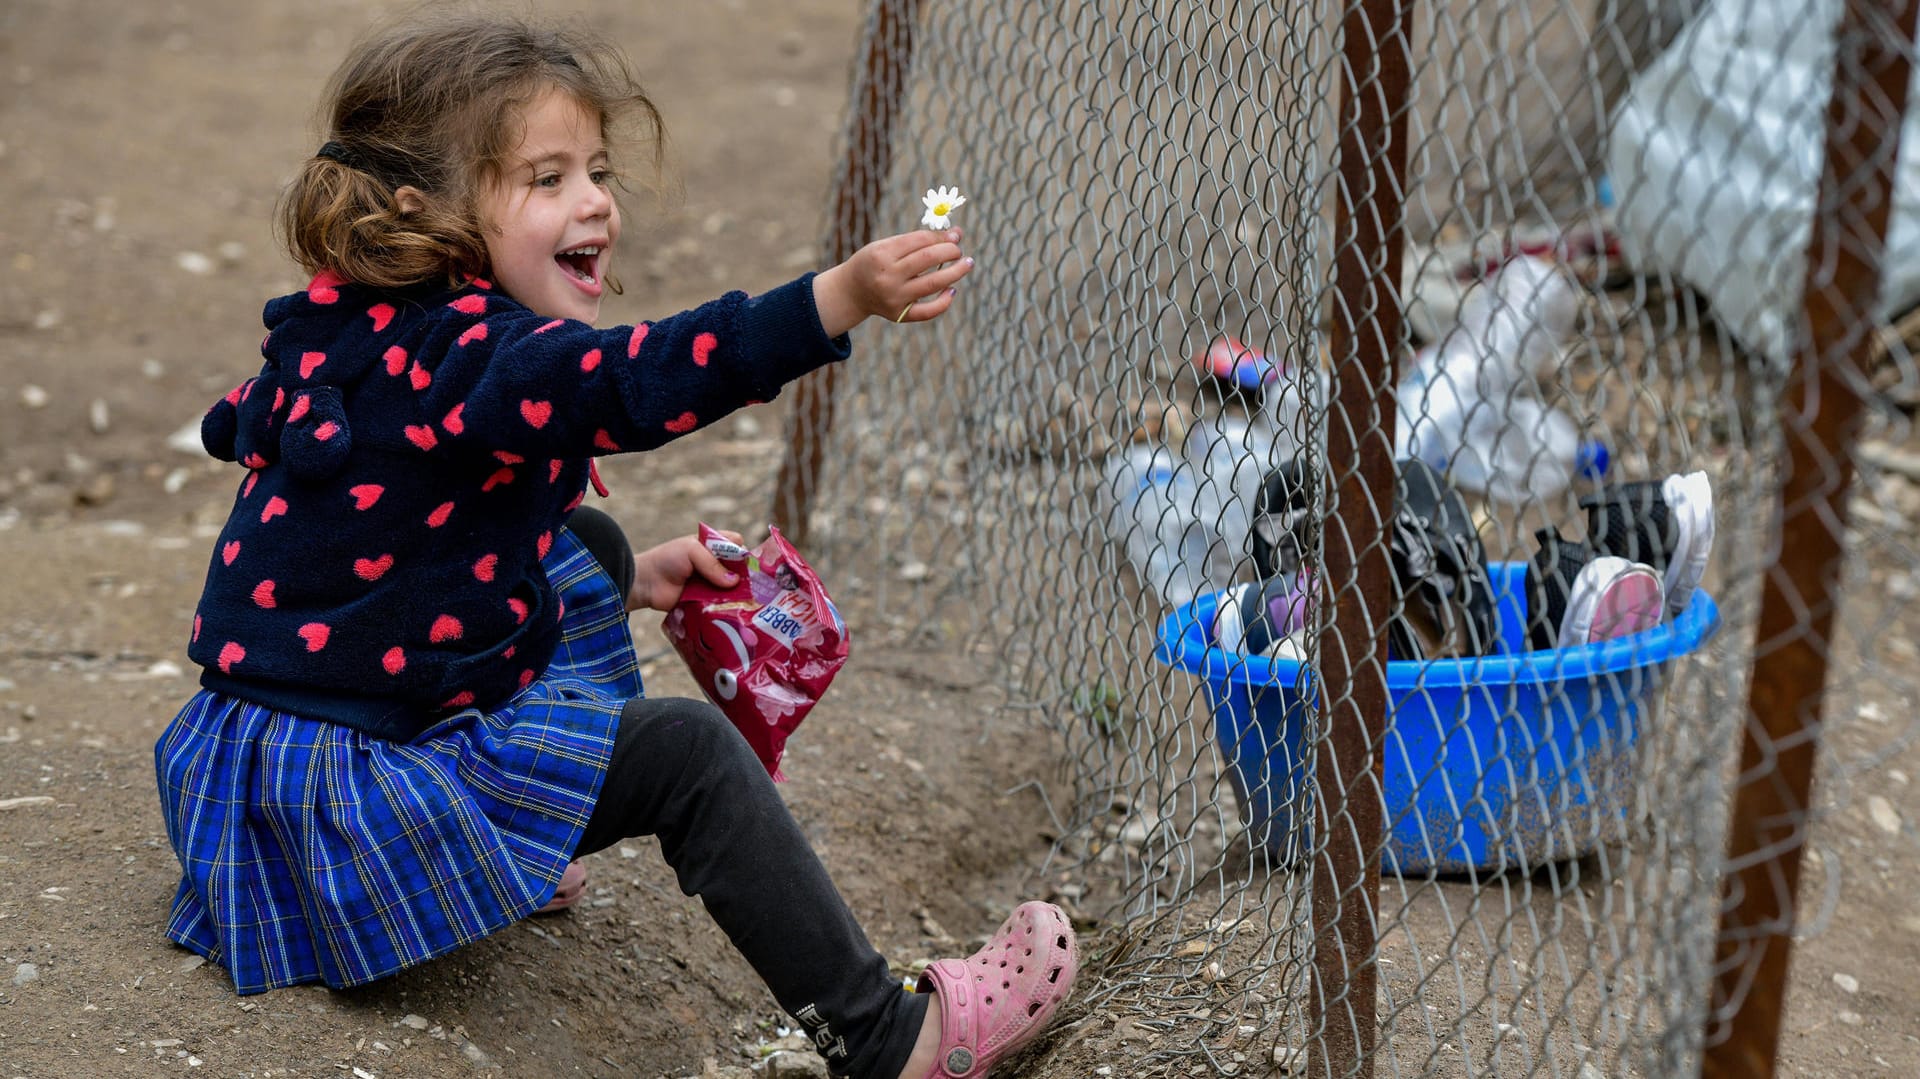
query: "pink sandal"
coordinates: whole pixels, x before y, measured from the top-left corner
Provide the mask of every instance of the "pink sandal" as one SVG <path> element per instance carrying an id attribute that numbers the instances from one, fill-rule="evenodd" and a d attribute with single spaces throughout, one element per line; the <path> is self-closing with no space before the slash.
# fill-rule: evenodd
<path id="1" fill-rule="evenodd" d="M 545 904 L 533 912 L 536 916 L 560 913 L 575 906 L 584 896 L 587 873 L 585 866 L 577 861 L 571 861 L 567 866 L 552 898 Z"/>
<path id="2" fill-rule="evenodd" d="M 917 992 L 935 992 L 942 1025 L 938 1062 L 929 1079 L 973 1079 L 987 1075 L 992 1066 L 1041 1032 L 1070 993 L 1078 965 L 1074 931 L 1063 910 L 1052 904 L 1035 901 L 1018 906 L 980 952 L 965 960 L 945 958 L 928 967 L 918 981 Z"/>

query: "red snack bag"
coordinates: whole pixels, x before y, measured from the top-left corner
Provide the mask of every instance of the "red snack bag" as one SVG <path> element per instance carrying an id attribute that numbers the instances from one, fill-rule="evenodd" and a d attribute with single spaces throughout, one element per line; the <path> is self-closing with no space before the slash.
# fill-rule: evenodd
<path id="1" fill-rule="evenodd" d="M 785 779 L 777 768 L 789 736 L 821 696 L 847 658 L 849 642 L 845 624 L 812 570 L 776 528 L 761 545 L 750 551 L 701 522 L 698 538 L 739 580 L 724 590 L 698 577 L 688 581 L 675 608 L 668 613 L 661 627 L 705 693 L 744 735 L 776 782 Z"/>

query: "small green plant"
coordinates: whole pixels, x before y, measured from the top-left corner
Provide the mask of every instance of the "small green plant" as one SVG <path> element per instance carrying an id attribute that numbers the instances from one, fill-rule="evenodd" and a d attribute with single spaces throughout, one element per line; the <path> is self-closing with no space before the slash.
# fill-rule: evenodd
<path id="1" fill-rule="evenodd" d="M 1113 736 L 1132 716 L 1125 706 L 1125 698 L 1122 689 L 1102 678 L 1091 685 L 1081 685 L 1073 689 L 1071 699 L 1073 711 L 1083 717 L 1102 735 Z"/>

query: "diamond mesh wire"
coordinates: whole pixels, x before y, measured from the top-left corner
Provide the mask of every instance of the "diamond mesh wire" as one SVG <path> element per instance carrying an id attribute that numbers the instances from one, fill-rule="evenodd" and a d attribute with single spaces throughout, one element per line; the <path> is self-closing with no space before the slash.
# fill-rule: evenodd
<path id="1" fill-rule="evenodd" d="M 1803 251 L 1807 238 L 1772 217 L 1729 225 L 1654 201 L 1645 229 L 1678 239 L 1665 267 L 1623 260 L 1608 192 L 1645 172 L 1645 161 L 1608 144 L 1614 117 L 1661 55 L 1684 65 L 1706 3 L 1457 0 L 1412 5 L 1408 57 L 1406 188 L 1350 193 L 1358 213 L 1386 213 L 1404 245 L 1397 375 L 1427 371 L 1424 393 L 1335 351 L 1337 162 L 1340 95 L 1379 92 L 1376 67 L 1351 66 L 1339 3 L 880 1 L 868 28 L 885 30 L 861 77 L 899 96 L 884 154 L 856 139 L 851 156 L 884 165 L 877 207 L 842 219 L 830 249 L 912 226 L 927 186 L 957 184 L 970 200 L 956 216 L 980 268 L 936 327 L 863 329 L 858 358 L 840 374 L 811 524 L 814 550 L 864 625 L 889 627 L 899 641 L 966 650 L 1008 690 L 1014 713 L 1054 734 L 1060 759 L 1034 768 L 1062 831 L 1041 874 L 1056 901 L 1102 928 L 1091 975 L 1050 1051 L 1064 1073 L 1093 1048 L 1131 1074 L 1342 1074 L 1325 1049 L 1342 994 L 1375 984 L 1370 1056 L 1350 1073 L 1393 1075 L 1680 1075 L 1699 1068 L 1731 793 L 1744 779 L 1733 761 L 1747 726 L 1755 617 L 1780 541 L 1775 503 L 1784 465 L 1786 354 L 1713 319 L 1701 299 L 1721 285 L 1694 256 L 1719 249 Z M 1438 460 L 1469 510 L 1507 618 L 1537 616 L 1527 574 L 1542 528 L 1584 532 L 1580 496 L 1699 469 L 1707 475 L 1718 534 L 1702 589 L 1718 604 L 1719 633 L 1662 661 L 1639 636 L 1614 647 L 1627 661 L 1587 679 L 1515 640 L 1449 691 L 1436 667 L 1391 662 L 1379 784 L 1352 793 L 1381 802 L 1393 841 L 1360 840 L 1383 860 L 1362 978 L 1316 984 L 1314 956 L 1342 931 L 1312 913 L 1311 873 L 1349 817 L 1316 781 L 1315 750 L 1367 751 L 1332 725 L 1348 687 L 1314 691 L 1328 647 L 1376 665 L 1384 622 L 1363 641 L 1333 633 L 1333 611 L 1364 601 L 1357 582 L 1314 579 L 1329 550 L 1384 554 L 1401 491 L 1344 506 L 1336 493 L 1355 463 L 1326 453 L 1331 424 L 1392 444 L 1380 413 L 1341 407 L 1340 386 L 1398 387 L 1400 441 L 1462 398 L 1478 439 Z M 1209 651 L 1210 673 L 1196 678 L 1155 650 L 1184 601 L 1259 578 L 1250 542 L 1261 479 L 1296 461 L 1297 541 L 1309 595 L 1291 666 Z M 1830 756 L 1809 821 L 1846 803 L 1851 782 L 1912 743 L 1920 727 L 1869 702 L 1910 698 L 1915 657 L 1887 603 L 1849 605 L 1826 650 L 1845 678 L 1827 702 Z M 1854 372 L 1871 402 L 1844 587 L 1913 589 L 1916 461 L 1899 448 L 1916 395 L 1913 358 L 1893 331 L 1874 371 Z M 1457 325 L 1514 255 L 1538 257 L 1571 305 L 1563 340 L 1519 300 L 1534 361 L 1514 384 L 1490 389 L 1430 357 L 1449 348 L 1492 350 L 1492 332 Z M 1578 454 L 1514 418 L 1546 413 L 1610 455 L 1603 479 L 1576 475 Z M 1202 368 L 1223 338 L 1226 358 L 1257 351 L 1273 372 L 1251 389 Z M 1800 279 L 1784 258 L 1764 282 L 1793 312 Z M 1752 82 L 1717 69 L 1691 72 L 1711 96 Z M 1395 589 L 1382 617 L 1416 618 L 1409 596 Z M 1835 872 L 1815 828 L 1811 879 Z M 1532 695 L 1514 668 L 1559 670 Z M 1811 34 L 1838 10 L 1823 2 L 1805 12 Z"/>

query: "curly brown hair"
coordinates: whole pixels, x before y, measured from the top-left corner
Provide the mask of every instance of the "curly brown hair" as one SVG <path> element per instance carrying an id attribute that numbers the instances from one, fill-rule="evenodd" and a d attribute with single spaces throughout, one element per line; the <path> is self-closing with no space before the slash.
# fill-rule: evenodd
<path id="1" fill-rule="evenodd" d="M 506 171 L 506 157 L 524 134 L 516 120 L 541 92 L 558 88 L 599 118 L 610 143 L 631 119 L 645 145 L 652 146 L 651 166 L 657 179 L 666 139 L 661 117 L 616 47 L 584 31 L 561 26 L 538 26 L 513 17 L 465 10 L 412 17 L 375 33 L 356 45 L 331 79 L 325 99 L 326 144 L 309 160 L 280 199 L 277 226 L 292 258 L 311 274 L 330 269 L 348 280 L 377 287 L 400 288 L 440 280 L 453 284 L 490 272 L 478 195 Z"/>

